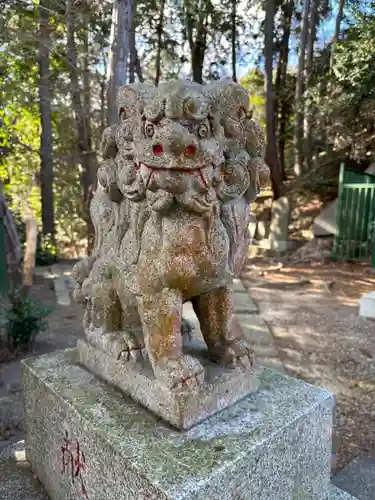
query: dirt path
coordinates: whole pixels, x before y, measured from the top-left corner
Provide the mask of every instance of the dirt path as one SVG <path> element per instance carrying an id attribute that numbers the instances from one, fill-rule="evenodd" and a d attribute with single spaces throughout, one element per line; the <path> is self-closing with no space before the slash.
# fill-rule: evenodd
<path id="1" fill-rule="evenodd" d="M 52 274 L 48 268 L 38 268 L 30 295 L 33 299 L 54 309 L 48 317 L 49 326 L 48 331 L 41 333 L 37 337 L 33 351 L 24 357 L 28 357 L 70 347 L 75 346 L 78 337 L 83 336 L 82 321 L 83 311 L 81 307 L 73 302 L 69 307 L 58 306 L 56 302 L 53 284 Z M 0 442 L 16 436 L 22 435 L 23 410 L 22 405 L 20 378 L 20 358 L 6 363 L 0 363 Z M 65 269 L 71 269 L 71 264 L 67 264 Z"/>
<path id="2" fill-rule="evenodd" d="M 340 469 L 361 452 L 375 453 L 375 322 L 358 317 L 359 298 L 362 294 L 375 290 L 375 279 L 368 268 L 360 265 L 335 265 L 331 264 L 287 267 L 267 264 L 263 261 L 252 261 L 244 276 L 250 295 L 258 304 L 261 315 L 270 327 L 281 359 L 290 375 L 326 388 L 335 394 L 337 403 L 336 440 L 337 463 L 336 470 Z"/>

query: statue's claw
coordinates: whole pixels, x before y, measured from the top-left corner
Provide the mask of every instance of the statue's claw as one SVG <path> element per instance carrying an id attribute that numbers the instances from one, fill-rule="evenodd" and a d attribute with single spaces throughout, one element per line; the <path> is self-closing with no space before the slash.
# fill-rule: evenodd
<path id="1" fill-rule="evenodd" d="M 245 340 L 233 339 L 222 344 L 218 344 L 213 348 L 209 350 L 209 355 L 211 360 L 224 367 L 233 369 L 239 366 L 246 368 L 252 368 L 254 361 L 253 353 L 249 345 Z"/>

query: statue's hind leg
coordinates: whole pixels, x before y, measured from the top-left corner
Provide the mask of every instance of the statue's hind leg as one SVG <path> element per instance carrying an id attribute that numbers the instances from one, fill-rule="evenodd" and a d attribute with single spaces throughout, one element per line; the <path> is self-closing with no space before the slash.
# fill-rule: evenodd
<path id="1" fill-rule="evenodd" d="M 139 298 L 139 307 L 147 352 L 156 378 L 162 381 L 169 387 L 182 389 L 186 387 L 193 388 L 199 385 L 204 379 L 204 370 L 199 361 L 191 356 L 183 354 L 182 349 L 181 323 L 182 319 L 182 296 L 177 290 L 165 289 L 159 292 L 150 291 Z"/>
<path id="2" fill-rule="evenodd" d="M 220 287 L 192 299 L 192 305 L 200 323 L 201 330 L 205 340 L 210 358 L 215 362 L 229 368 L 234 368 L 238 365 L 249 367 L 253 365 L 253 354 L 249 345 L 244 339 L 243 334 L 234 336 L 232 324 L 233 319 L 232 294 L 230 287 Z"/>

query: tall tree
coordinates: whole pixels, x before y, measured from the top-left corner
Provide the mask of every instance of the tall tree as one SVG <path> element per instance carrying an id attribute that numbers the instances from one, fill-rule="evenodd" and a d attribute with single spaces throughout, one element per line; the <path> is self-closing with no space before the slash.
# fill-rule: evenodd
<path id="1" fill-rule="evenodd" d="M 161 0 L 160 4 L 159 17 L 157 27 L 157 46 L 156 59 L 155 66 L 156 64 L 155 75 L 155 85 L 158 85 L 160 80 L 161 74 L 161 58 L 162 44 L 162 40 L 164 24 L 164 18 L 165 0 Z"/>
<path id="2" fill-rule="evenodd" d="M 116 123 L 117 119 L 116 92 L 116 72 L 117 52 L 118 36 L 119 6 L 119 0 L 113 0 L 112 16 L 110 36 L 107 71 L 107 118 L 108 124 Z"/>
<path id="3" fill-rule="evenodd" d="M 277 122 L 278 134 L 278 145 L 280 160 L 280 165 L 283 177 L 285 181 L 285 155 L 286 133 L 286 127 L 288 119 L 288 105 L 286 96 L 287 88 L 287 71 L 289 60 L 289 46 L 291 30 L 292 19 L 294 8 L 294 0 L 290 0 L 282 5 L 282 37 L 281 41 L 277 68 L 275 86 L 275 92 L 277 96 L 277 112 L 278 118 Z"/>
<path id="4" fill-rule="evenodd" d="M 237 46 L 236 27 L 237 16 L 236 13 L 236 6 L 237 0 L 231 0 L 231 36 L 232 66 L 232 78 L 234 82 L 237 82 L 236 65 L 237 61 L 236 60 L 236 50 Z"/>
<path id="5" fill-rule="evenodd" d="M 266 109 L 266 149 L 265 160 L 271 171 L 271 177 L 274 196 L 277 199 L 283 195 L 283 179 L 277 152 L 276 134 L 275 111 L 273 88 L 273 48 L 274 30 L 275 4 L 275 0 L 265 0 L 265 17 L 264 30 L 265 34 L 264 41 L 265 75 Z"/>
<path id="6" fill-rule="evenodd" d="M 109 57 L 108 70 L 108 89 L 107 93 L 108 111 L 108 122 L 110 125 L 116 123 L 118 119 L 117 112 L 116 96 L 119 87 L 126 84 L 132 41 L 132 33 L 134 29 L 134 0 L 113 0 L 113 6 Z"/>
<path id="7" fill-rule="evenodd" d="M 52 134 L 51 111 L 50 69 L 50 51 L 49 47 L 50 41 L 50 12 L 48 0 L 41 0 L 38 7 L 39 19 L 38 48 L 39 84 L 39 103 L 41 131 L 40 136 L 40 159 L 42 215 L 42 219 L 43 235 L 54 235 L 55 231 L 54 224 L 54 207 L 53 184 L 53 153 Z"/>
<path id="8" fill-rule="evenodd" d="M 93 247 L 94 233 L 94 229 L 89 210 L 91 201 L 95 187 L 96 179 L 96 173 L 98 165 L 96 154 L 92 151 L 90 142 L 89 125 L 85 112 L 80 89 L 78 73 L 77 52 L 75 37 L 75 26 L 77 24 L 73 18 L 74 13 L 77 13 L 73 5 L 73 0 L 66 0 L 66 7 L 67 52 L 70 78 L 70 85 L 73 107 L 75 116 L 78 151 L 83 172 L 82 173 L 81 182 L 83 187 L 84 209 L 84 216 L 87 224 L 88 246 L 88 252 L 90 253 Z"/>
<path id="9" fill-rule="evenodd" d="M 208 22 L 208 18 L 212 10 L 212 3 L 208 0 L 201 0 L 197 3 L 190 0 L 184 0 L 185 23 L 187 38 L 189 44 L 191 56 L 191 65 L 193 77 L 193 80 L 198 83 L 203 83 L 203 67 L 206 49 L 207 49 Z"/>
<path id="10" fill-rule="evenodd" d="M 337 13 L 335 25 L 335 29 L 332 41 L 331 49 L 330 62 L 330 72 L 332 72 L 332 70 L 334 62 L 334 57 L 335 45 L 339 38 L 339 37 L 343 15 L 344 8 L 345 4 L 345 0 L 339 0 L 338 12 Z"/>
<path id="11" fill-rule="evenodd" d="M 86 127 L 87 127 L 87 132 L 89 149 L 91 149 L 92 144 L 91 129 L 90 125 L 91 105 L 92 98 L 91 94 L 90 75 L 90 60 L 89 37 L 89 23 L 90 13 L 87 5 L 84 5 L 82 10 L 83 30 L 82 28 L 83 37 L 83 42 L 83 103 Z"/>
<path id="12" fill-rule="evenodd" d="M 318 14 L 319 0 L 311 0 L 307 47 L 306 60 L 305 83 L 305 87 L 307 90 L 310 88 L 313 69 L 314 46 L 316 40 L 318 20 Z M 305 102 L 304 119 L 304 158 L 307 171 L 310 169 L 312 160 L 312 104 L 308 98 Z"/>
<path id="13" fill-rule="evenodd" d="M 298 68 L 296 78 L 295 109 L 294 145 L 294 171 L 297 176 L 301 175 L 302 171 L 303 155 L 303 117 L 302 100 L 304 89 L 305 66 L 306 52 L 306 48 L 308 36 L 309 18 L 311 0 L 304 0 L 299 50 L 299 57 Z"/>

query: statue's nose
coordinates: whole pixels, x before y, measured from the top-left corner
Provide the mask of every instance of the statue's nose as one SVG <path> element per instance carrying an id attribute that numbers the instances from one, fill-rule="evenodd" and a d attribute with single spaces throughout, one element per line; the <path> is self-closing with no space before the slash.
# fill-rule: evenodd
<path id="1" fill-rule="evenodd" d="M 167 141 L 166 145 L 168 149 L 174 156 L 179 157 L 183 154 L 187 156 L 193 156 L 196 151 L 196 146 L 192 138 L 188 136 L 188 134 L 179 131 L 175 131 L 169 135 Z"/>

